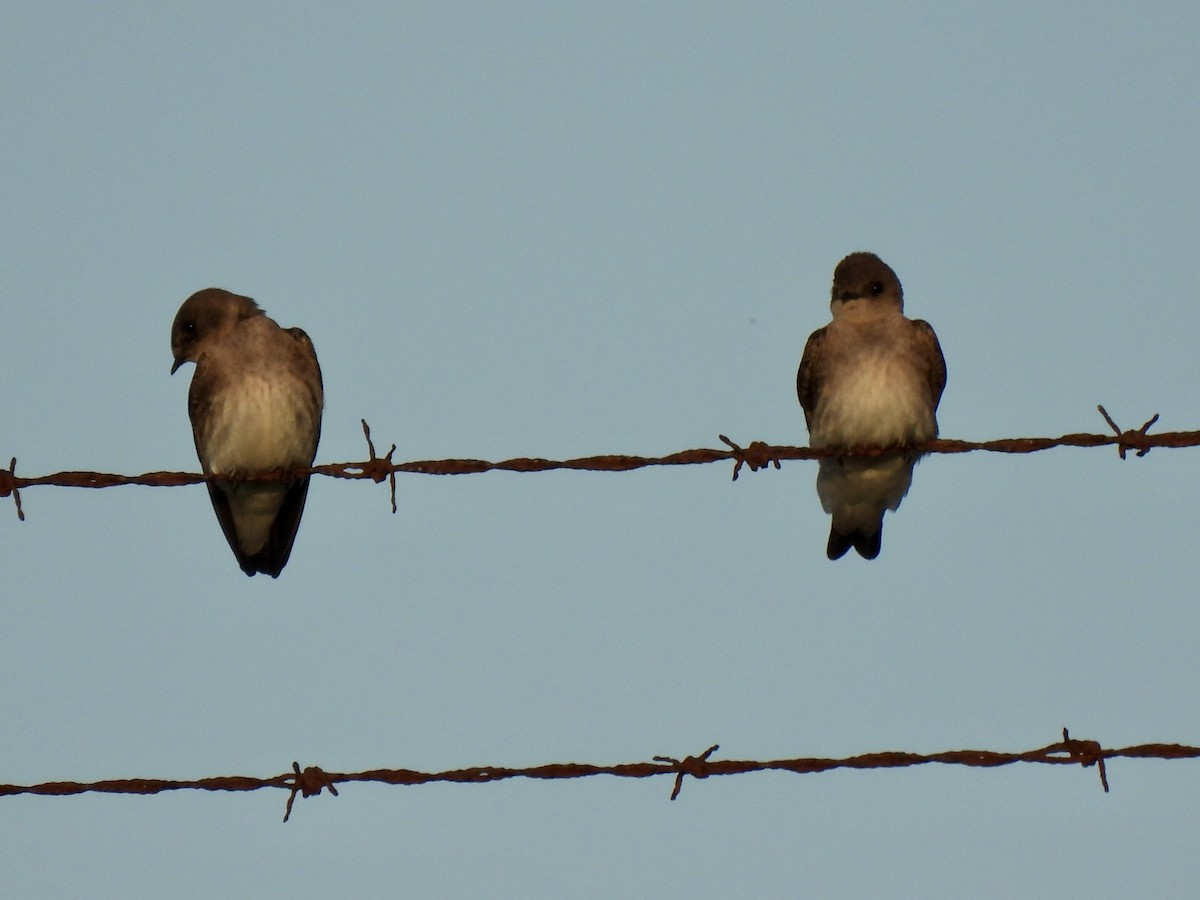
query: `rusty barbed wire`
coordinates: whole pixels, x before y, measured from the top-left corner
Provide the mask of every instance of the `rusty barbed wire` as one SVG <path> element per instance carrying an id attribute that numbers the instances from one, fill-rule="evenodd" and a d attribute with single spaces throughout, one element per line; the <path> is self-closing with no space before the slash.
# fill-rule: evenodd
<path id="1" fill-rule="evenodd" d="M 21 795 L 66 796 L 85 793 L 152 794 L 180 790 L 241 792 L 272 788 L 288 790 L 284 820 L 288 822 L 297 793 L 304 798 L 317 796 L 327 789 L 336 797 L 338 784 L 364 781 L 405 787 L 442 782 L 465 784 L 480 784 L 517 778 L 540 780 L 574 779 L 602 775 L 630 778 L 675 776 L 670 800 L 678 798 L 684 779 L 773 771 L 812 774 L 839 769 L 894 769 L 929 764 L 992 768 L 1020 763 L 1097 766 L 1103 791 L 1109 792 L 1106 761 L 1118 758 L 1175 760 L 1200 758 L 1200 747 L 1169 743 L 1144 744 L 1108 750 L 1097 741 L 1073 739 L 1064 727 L 1061 740 L 1034 750 L 1013 753 L 984 750 L 958 750 L 926 754 L 898 751 L 886 751 L 841 758 L 807 757 L 761 761 L 711 759 L 720 746 L 715 744 L 700 754 L 681 758 L 654 756 L 653 761 L 607 765 L 556 763 L 523 768 L 481 766 L 426 773 L 408 769 L 376 769 L 353 773 L 331 772 L 315 766 L 302 768 L 294 761 L 291 772 L 267 778 L 247 776 L 221 776 L 182 781 L 150 778 L 114 779 L 95 782 L 56 781 L 30 785 L 0 784 L 0 797 Z"/>
<path id="2" fill-rule="evenodd" d="M 366 420 L 361 421 L 370 456 L 366 461 L 323 464 L 308 468 L 261 473 L 250 476 L 220 476 L 229 481 L 277 481 L 314 474 L 344 479 L 370 479 L 378 483 L 389 481 L 393 514 L 397 511 L 395 495 L 396 474 L 458 475 L 500 471 L 524 473 L 564 470 L 623 472 L 647 467 L 693 465 L 733 461 L 732 479 L 736 481 L 744 465 L 754 472 L 773 464 L 778 469 L 782 460 L 818 460 L 833 456 L 872 457 L 895 453 L 898 448 L 821 449 L 754 442 L 743 448 L 722 434 L 718 436 L 728 449 L 695 448 L 660 456 L 609 454 L 556 460 L 534 457 L 518 457 L 495 462 L 469 458 L 393 462 L 395 443 L 383 457 L 377 455 Z M 1024 455 L 1060 447 L 1091 448 L 1115 445 L 1122 460 L 1131 449 L 1141 458 L 1154 448 L 1186 448 L 1200 446 L 1200 431 L 1147 433 L 1160 417 L 1156 413 L 1138 429 L 1121 430 L 1101 405 L 1097 407 L 1114 434 L 1071 433 L 1056 437 L 1011 438 L 982 441 L 940 439 L 902 449 L 926 454 L 957 454 L 977 451 Z M 64 471 L 42 476 L 26 477 L 15 475 L 17 459 L 13 457 L 7 470 L 0 468 L 0 498 L 13 496 L 19 520 L 25 519 L 20 490 L 37 486 L 104 488 L 125 485 L 167 487 L 202 483 L 215 477 L 198 473 L 156 471 L 133 476 L 85 471 Z"/>

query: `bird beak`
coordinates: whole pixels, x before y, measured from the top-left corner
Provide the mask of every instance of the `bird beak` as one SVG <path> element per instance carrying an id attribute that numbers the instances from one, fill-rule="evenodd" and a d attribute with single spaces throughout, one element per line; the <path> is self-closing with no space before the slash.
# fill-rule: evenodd
<path id="1" fill-rule="evenodd" d="M 170 371 L 170 374 L 173 375 L 187 360 L 181 357 L 176 357 Z"/>

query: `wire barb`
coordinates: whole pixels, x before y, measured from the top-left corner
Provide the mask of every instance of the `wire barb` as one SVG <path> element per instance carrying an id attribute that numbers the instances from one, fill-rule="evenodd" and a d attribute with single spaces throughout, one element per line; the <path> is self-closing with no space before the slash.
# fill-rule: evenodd
<path id="1" fill-rule="evenodd" d="M 736 444 L 723 434 L 719 434 L 718 438 L 731 449 L 735 464 L 731 480 L 736 481 L 743 465 L 748 465 L 752 472 L 762 469 L 773 463 L 778 471 L 781 467 L 780 460 L 772 452 L 773 448 L 762 441 L 753 441 L 747 448 L 743 448 Z"/>
<path id="2" fill-rule="evenodd" d="M 676 772 L 676 776 L 673 789 L 669 799 L 673 801 L 679 796 L 685 775 L 690 775 L 695 778 L 700 779 L 706 778 L 709 773 L 707 763 L 710 756 L 719 749 L 719 745 L 714 744 L 698 756 L 688 756 L 681 760 L 670 757 L 658 756 L 652 757 L 655 762 L 670 764 Z"/>
<path id="3" fill-rule="evenodd" d="M 392 458 L 397 448 L 395 442 L 384 457 L 378 457 L 371 436 L 369 426 L 365 419 L 361 419 L 361 424 L 368 447 L 369 455 L 369 460 L 360 467 L 360 471 L 366 476 L 378 483 L 388 479 L 390 487 L 392 514 L 396 514 L 397 510 L 396 495 L 396 482 L 395 478 L 396 466 Z"/>
<path id="4" fill-rule="evenodd" d="M 15 455 L 11 460 L 8 470 L 0 469 L 0 498 L 9 496 L 11 494 L 14 500 L 19 521 L 26 521 L 22 506 L 20 494 L 16 484 L 15 467 L 17 461 Z"/>
<path id="5" fill-rule="evenodd" d="M 339 796 L 333 779 L 319 767 L 312 766 L 301 769 L 297 761 L 292 761 L 293 775 L 285 776 L 285 784 L 289 787 L 290 791 L 285 810 L 284 823 L 288 822 L 291 814 L 295 797 L 299 793 L 305 798 L 319 795 L 323 789 L 327 788 L 333 796 Z"/>
<path id="6" fill-rule="evenodd" d="M 1097 765 L 1102 786 L 1105 793 L 1109 793 L 1109 786 L 1107 778 L 1105 760 L 1105 753 L 1100 743 L 1096 741 L 1071 739 L 1067 728 L 1065 726 L 1062 730 L 1063 740 L 1063 749 L 1069 754 L 1071 761 L 1078 762 L 1085 768 Z"/>
<path id="7" fill-rule="evenodd" d="M 1158 421 L 1160 414 L 1156 413 L 1139 428 L 1141 429 L 1124 431 L 1118 426 L 1106 410 L 1103 405 L 1098 405 L 1097 409 L 1117 436 L 1117 446 L 1120 459 L 1125 461 L 1127 450 L 1137 449 L 1136 456 L 1140 458 L 1148 454 L 1152 448 L 1147 430 Z"/>

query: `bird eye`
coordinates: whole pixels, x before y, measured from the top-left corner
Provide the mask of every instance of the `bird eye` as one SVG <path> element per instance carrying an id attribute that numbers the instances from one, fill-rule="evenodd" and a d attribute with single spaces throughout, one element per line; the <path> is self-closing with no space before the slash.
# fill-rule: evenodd
<path id="1" fill-rule="evenodd" d="M 196 324 L 192 321 L 182 322 L 181 329 L 185 334 L 194 334 L 196 330 Z"/>
<path id="2" fill-rule="evenodd" d="M 871 282 L 869 289 L 872 296 L 880 296 L 884 291 L 884 287 L 883 283 L 879 281 Z"/>

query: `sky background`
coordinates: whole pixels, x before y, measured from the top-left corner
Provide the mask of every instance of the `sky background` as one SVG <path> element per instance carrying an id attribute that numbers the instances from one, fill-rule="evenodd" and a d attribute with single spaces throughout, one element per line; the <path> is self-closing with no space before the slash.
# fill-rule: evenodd
<path id="1" fill-rule="evenodd" d="M 735 442 L 807 443 L 793 377 L 807 335 L 827 322 L 832 268 L 848 251 L 874 250 L 900 274 L 909 313 L 935 325 L 950 369 L 939 417 L 943 437 L 975 439 L 1104 431 L 1099 402 L 1127 429 L 1160 412 L 1160 431 L 1200 428 L 1196 383 L 1200 18 L 1195 4 L 543 3 L 13 4 L 0 17 L 1 454 L 27 476 L 74 468 L 123 473 L 198 469 L 185 407 L 191 366 L 170 378 L 169 325 L 188 294 L 215 285 L 254 297 L 279 323 L 311 334 L 325 375 L 326 407 L 319 463 L 364 459 L 360 419 L 401 459 L 663 453 Z M 629 762 L 722 746 L 716 758 L 839 756 L 885 750 L 1034 749 L 1070 732 L 1111 745 L 1200 740 L 1200 557 L 1194 549 L 1197 450 L 1160 450 L 1122 463 L 1112 448 L 927 458 L 886 530 L 880 559 L 828 561 L 812 461 L 731 479 L 725 464 L 632 472 L 400 476 L 395 517 L 383 486 L 315 477 L 291 562 L 278 580 L 241 574 L 201 487 L 25 490 L 26 523 L 1 507 L 0 782 L 281 774 L 295 761 L 332 770 Z M 1175 896 L 1196 889 L 1197 762 L 1113 761 L 1105 796 L 1093 769 L 1041 766 L 756 774 L 688 782 L 672 804 L 669 778 L 390 787 L 356 783 L 298 806 L 283 826 L 284 792 L 0 798 L 0 869 L 5 894 L 32 897 L 616 896 Z"/>

